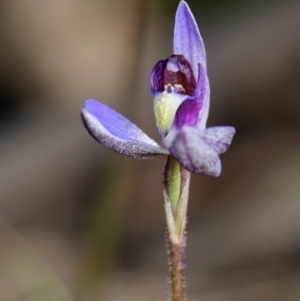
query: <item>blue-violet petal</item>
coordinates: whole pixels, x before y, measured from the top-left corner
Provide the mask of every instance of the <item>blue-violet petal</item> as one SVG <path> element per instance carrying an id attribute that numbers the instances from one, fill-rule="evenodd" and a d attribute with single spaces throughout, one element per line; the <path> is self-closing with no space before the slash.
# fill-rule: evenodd
<path id="1" fill-rule="evenodd" d="M 163 60 L 159 60 L 152 70 L 150 77 L 150 82 L 151 92 L 154 94 L 164 89 L 163 76 L 163 65 L 164 61 Z"/>
<path id="2" fill-rule="evenodd" d="M 232 141 L 235 131 L 234 127 L 228 126 L 220 126 L 216 127 L 211 127 L 199 132 L 199 136 L 212 148 L 219 154 L 221 154 L 227 151 Z"/>
<path id="3" fill-rule="evenodd" d="M 140 129 L 126 118 L 108 106 L 92 99 L 87 99 L 84 104 L 84 107 L 81 112 L 84 123 L 90 134 L 101 144 L 105 147 L 127 157 L 144 159 L 167 155 L 170 153 L 167 150 L 161 147 L 154 141 L 150 138 Z"/>
<path id="4" fill-rule="evenodd" d="M 200 76 L 198 80 L 196 88 L 191 96 L 188 96 L 186 101 L 183 102 L 179 107 L 176 113 L 174 121 L 174 125 L 179 128 L 185 125 L 192 126 L 196 126 L 203 129 L 206 127 L 206 123 L 208 115 L 209 108 L 210 92 L 209 82 L 206 71 L 201 64 L 199 66 L 199 72 Z"/>
<path id="5" fill-rule="evenodd" d="M 176 12 L 174 33 L 173 48 L 174 54 L 179 54 L 184 55 L 186 59 L 190 62 L 196 79 L 198 78 L 198 64 L 200 63 L 206 71 L 206 54 L 204 44 L 197 25 L 193 15 L 185 1 L 181 1 Z"/>
<path id="6" fill-rule="evenodd" d="M 176 127 L 172 128 L 168 135 L 163 140 L 165 145 L 169 150 L 172 156 L 184 167 L 189 171 L 194 173 L 216 177 L 220 175 L 221 171 L 221 164 L 219 156 L 215 150 L 203 139 L 199 135 L 199 129 L 192 127 L 184 126 L 178 130 Z"/>

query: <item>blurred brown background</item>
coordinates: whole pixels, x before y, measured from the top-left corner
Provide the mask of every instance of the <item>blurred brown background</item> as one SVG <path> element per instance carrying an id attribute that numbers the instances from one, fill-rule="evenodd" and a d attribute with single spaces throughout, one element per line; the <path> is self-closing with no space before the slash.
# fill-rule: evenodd
<path id="1" fill-rule="evenodd" d="M 98 145 L 88 134 L 82 124 L 79 113 L 84 99 L 95 98 L 112 106 L 132 120 L 159 142 L 155 126 L 149 82 L 149 73 L 156 62 L 172 53 L 172 34 L 177 1 L 115 0 L 67 0 L 37 1 L 1 0 L 0 5 L 0 218 L 0 301 L 124 300 L 167 300 L 167 259 L 164 247 L 164 217 L 161 187 L 162 160 L 138 161 L 122 158 Z M 187 290 L 190 300 L 217 301 L 300 300 L 300 83 L 300 1 L 294 0 L 189 1 L 206 45 L 212 94 L 209 125 L 234 125 L 237 133 L 229 152 L 222 156 L 223 174 L 217 179 L 193 175 L 189 209 L 187 260 Z"/>

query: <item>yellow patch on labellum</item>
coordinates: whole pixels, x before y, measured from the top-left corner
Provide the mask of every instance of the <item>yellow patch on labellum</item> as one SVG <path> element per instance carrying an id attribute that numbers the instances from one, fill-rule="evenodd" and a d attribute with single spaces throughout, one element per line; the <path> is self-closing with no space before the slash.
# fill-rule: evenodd
<path id="1" fill-rule="evenodd" d="M 175 88 L 179 90 L 184 91 L 184 89 L 181 85 L 177 84 L 173 85 L 169 84 L 164 86 L 165 90 L 156 97 L 154 101 L 154 112 L 156 120 L 157 127 L 163 132 L 167 131 L 171 128 L 177 110 L 179 106 L 183 100 L 178 94 L 174 93 Z"/>

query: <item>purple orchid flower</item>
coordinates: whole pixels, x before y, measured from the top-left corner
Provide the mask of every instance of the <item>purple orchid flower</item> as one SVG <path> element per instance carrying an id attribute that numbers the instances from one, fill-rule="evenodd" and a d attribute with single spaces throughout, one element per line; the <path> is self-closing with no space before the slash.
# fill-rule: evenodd
<path id="1" fill-rule="evenodd" d="M 175 22 L 173 50 L 174 54 L 156 64 L 151 74 L 151 90 L 154 95 L 154 110 L 157 127 L 162 138 L 163 148 L 150 138 L 139 128 L 123 116 L 104 104 L 91 99 L 86 100 L 82 112 L 82 117 L 85 125 L 90 134 L 103 146 L 127 157 L 143 159 L 170 155 L 189 171 L 194 173 L 212 176 L 219 176 L 221 172 L 221 164 L 219 156 L 227 150 L 235 133 L 235 129 L 230 126 L 215 127 L 205 128 L 208 115 L 210 98 L 210 89 L 207 73 L 205 48 L 198 28 L 194 18 L 186 2 L 181 0 L 177 10 Z"/>

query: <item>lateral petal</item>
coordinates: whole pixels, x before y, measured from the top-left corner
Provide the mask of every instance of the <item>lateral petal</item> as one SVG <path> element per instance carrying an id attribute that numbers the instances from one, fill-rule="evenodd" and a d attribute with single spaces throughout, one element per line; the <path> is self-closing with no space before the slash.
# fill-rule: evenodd
<path id="1" fill-rule="evenodd" d="M 231 126 L 219 126 L 217 127 L 211 127 L 199 132 L 199 136 L 212 148 L 219 154 L 221 154 L 227 151 L 232 141 L 233 137 L 235 133 L 235 128 Z"/>
<path id="2" fill-rule="evenodd" d="M 84 106 L 81 112 L 84 124 L 91 135 L 101 144 L 105 147 L 114 151 L 121 155 L 132 158 L 144 159 L 167 155 L 170 153 L 167 150 L 161 147 L 154 141 L 150 138 L 140 129 L 126 118 L 108 106 L 92 99 L 85 100 Z"/>
<path id="3" fill-rule="evenodd" d="M 194 173 L 216 177 L 220 175 L 221 171 L 221 164 L 220 159 L 216 151 L 203 139 L 199 136 L 199 132 L 195 127 L 184 126 L 178 130 L 176 127 L 171 129 L 168 135 L 164 138 L 163 142 L 170 152 L 173 157 L 184 167 L 189 171 Z"/>

